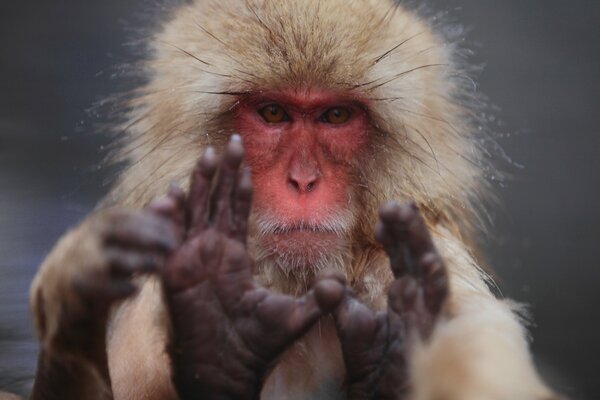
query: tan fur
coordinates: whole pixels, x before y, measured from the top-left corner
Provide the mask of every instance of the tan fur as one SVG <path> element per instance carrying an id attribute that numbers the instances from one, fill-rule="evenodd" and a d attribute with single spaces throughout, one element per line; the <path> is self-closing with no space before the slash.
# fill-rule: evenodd
<path id="1" fill-rule="evenodd" d="M 82 310 L 84 306 L 78 296 L 74 294 L 72 284 L 87 274 L 93 274 L 98 271 L 106 264 L 98 236 L 93 233 L 103 221 L 103 212 L 85 221 L 81 226 L 68 232 L 57 244 L 52 252 L 45 260 L 33 281 L 31 288 L 31 309 L 35 318 L 34 322 L 38 333 L 41 348 L 49 355 L 55 355 L 59 354 L 66 360 L 81 367 L 81 373 L 80 382 L 85 382 L 84 389 L 89 399 L 100 400 L 106 400 L 111 398 L 110 389 L 99 371 L 91 365 L 77 353 L 77 349 L 72 349 L 69 343 L 65 343 L 57 339 L 57 334 L 64 311 L 75 315 Z M 84 264 L 86 268 L 79 268 Z"/>
<path id="2" fill-rule="evenodd" d="M 375 308 L 385 308 L 387 286 L 392 279 L 386 256 L 372 238 L 378 207 L 387 200 L 415 200 L 423 210 L 450 270 L 451 296 L 446 312 L 449 317 L 437 326 L 430 344 L 417 347 L 412 360 L 412 381 L 415 400 L 460 399 L 540 399 L 552 396 L 535 373 L 522 327 L 508 305 L 494 298 L 486 286 L 487 278 L 468 249 L 469 235 L 479 224 L 477 211 L 488 188 L 483 175 L 487 165 L 476 139 L 474 111 L 463 105 L 475 99 L 465 87 L 462 68 L 455 58 L 456 47 L 433 32 L 426 20 L 388 0 L 198 0 L 175 9 L 170 19 L 151 40 L 151 56 L 145 66 L 150 81 L 133 95 L 121 139 L 124 146 L 115 159 L 130 163 L 104 204 L 139 208 L 163 192 L 172 180 L 184 185 L 197 159 L 206 145 L 221 146 L 231 132 L 230 117 L 238 95 L 258 90 L 288 88 L 303 90 L 318 88 L 351 93 L 367 101 L 373 124 L 366 156 L 357 161 L 356 187 L 350 208 L 355 221 L 351 246 L 323 262 L 344 272 L 360 297 Z M 156 282 L 148 281 L 139 296 L 116 313 L 111 329 L 109 345 L 110 368 L 116 399 L 173 399 L 165 347 L 164 308 Z M 262 393 L 264 399 L 336 398 L 343 376 L 343 365 L 332 322 L 325 319 L 288 352 L 269 378 Z M 258 279 L 273 290 L 299 294 L 311 283 L 312 276 L 300 276 L 282 267 L 280 260 L 262 259 L 257 248 L 250 248 L 257 261 Z M 54 273 L 44 266 L 34 285 L 34 298 L 41 285 L 51 287 Z M 66 244 L 60 243 L 45 265 L 53 264 L 53 257 L 75 257 L 61 253 Z"/>

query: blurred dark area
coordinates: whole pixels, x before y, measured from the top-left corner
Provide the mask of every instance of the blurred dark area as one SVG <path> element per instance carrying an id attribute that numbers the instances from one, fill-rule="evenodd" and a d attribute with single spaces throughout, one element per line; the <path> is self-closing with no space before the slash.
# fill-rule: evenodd
<path id="1" fill-rule="evenodd" d="M 558 390 L 576 399 L 594 399 L 600 397 L 600 294 L 600 259 L 597 243 L 600 238 L 600 64 L 600 1 L 587 0 L 562 1 L 484 0 L 430 0 L 432 8 L 450 11 L 451 18 L 470 28 L 467 45 L 476 52 L 472 62 L 486 65 L 478 80 L 478 90 L 486 94 L 499 109 L 493 113 L 498 122 L 491 125 L 502 148 L 515 163 L 503 161 L 499 165 L 513 177 L 495 186 L 502 205 L 493 211 L 494 223 L 486 243 L 488 259 L 499 277 L 499 285 L 506 296 L 529 304 L 535 323 L 531 327 L 533 352 L 544 375 Z M 62 233 L 82 219 L 106 191 L 107 172 L 96 170 L 108 138 L 92 134 L 99 117 L 87 111 L 96 102 L 122 88 L 123 80 L 112 78 L 116 66 L 132 59 L 130 48 L 125 45 L 131 37 L 130 29 L 153 23 L 138 17 L 155 3 L 141 0 L 82 1 L 78 0 L 0 2 L 0 389 L 26 395 L 31 388 L 37 349 L 29 313 L 28 288 L 39 264 Z"/>

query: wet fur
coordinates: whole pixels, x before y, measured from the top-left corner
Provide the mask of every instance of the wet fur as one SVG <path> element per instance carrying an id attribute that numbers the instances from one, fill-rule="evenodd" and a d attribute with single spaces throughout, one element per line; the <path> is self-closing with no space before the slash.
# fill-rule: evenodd
<path id="1" fill-rule="evenodd" d="M 256 90 L 290 88 L 301 90 L 313 87 L 348 92 L 367 100 L 371 120 L 370 145 L 364 157 L 357 159 L 349 209 L 351 229 L 346 233 L 349 244 L 322 261 L 315 270 L 301 273 L 284 260 L 263 253 L 250 239 L 250 249 L 257 262 L 257 278 L 271 289 L 291 293 L 305 292 L 318 268 L 333 267 L 344 272 L 361 299 L 376 308 L 385 307 L 387 286 L 392 278 L 384 252 L 372 237 L 378 209 L 386 200 L 416 201 L 422 209 L 450 271 L 451 297 L 446 310 L 448 317 L 437 326 L 430 343 L 417 347 L 411 365 L 414 400 L 424 399 L 546 399 L 552 396 L 535 371 L 527 348 L 526 333 L 508 304 L 495 298 L 487 288 L 488 278 L 473 256 L 471 236 L 480 226 L 478 209 L 489 194 L 484 175 L 488 165 L 477 137 L 475 111 L 465 105 L 478 102 L 457 56 L 457 47 L 432 30 L 430 22 L 395 2 L 382 0 L 277 1 L 271 0 L 196 0 L 178 7 L 150 41 L 150 56 L 143 68 L 149 82 L 136 91 L 127 105 L 126 123 L 119 129 L 121 146 L 114 159 L 128 165 L 102 206 L 141 207 L 164 192 L 172 180 L 185 186 L 194 164 L 206 145 L 222 146 L 232 130 L 229 122 L 238 97 Z M 160 399 L 175 398 L 170 383 L 170 365 L 164 349 L 168 330 L 158 283 L 150 278 L 139 295 L 117 311 L 110 327 L 108 352 L 115 399 Z M 262 398 L 335 398 L 340 396 L 344 372 L 339 346 L 331 321 L 325 319 L 285 355 L 265 385 Z M 254 216 L 253 233 L 260 225 Z"/>

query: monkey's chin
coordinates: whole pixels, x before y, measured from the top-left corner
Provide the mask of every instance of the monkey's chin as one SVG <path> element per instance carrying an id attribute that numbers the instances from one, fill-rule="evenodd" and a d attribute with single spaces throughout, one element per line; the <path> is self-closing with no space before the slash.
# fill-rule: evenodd
<path id="1" fill-rule="evenodd" d="M 293 268 L 322 268 L 322 264 L 326 259 L 330 258 L 341 251 L 344 247 L 345 240 L 334 232 L 302 230 L 294 230 L 284 233 L 276 233 L 264 236 L 262 239 L 262 244 L 267 250 L 267 252 L 284 263 Z"/>

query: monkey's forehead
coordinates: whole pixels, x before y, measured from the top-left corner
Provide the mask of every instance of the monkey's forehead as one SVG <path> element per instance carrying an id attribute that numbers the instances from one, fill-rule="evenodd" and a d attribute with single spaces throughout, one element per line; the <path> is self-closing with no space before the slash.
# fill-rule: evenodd
<path id="1" fill-rule="evenodd" d="M 174 59 L 183 65 L 195 63 L 196 71 L 189 71 L 190 75 L 208 74 L 213 82 L 219 77 L 227 86 L 226 90 L 247 90 L 255 87 L 268 88 L 317 86 L 323 88 L 367 90 L 390 79 L 396 74 L 418 66 L 434 64 L 444 64 L 441 43 L 425 24 L 411 12 L 402 8 L 396 1 L 366 0 L 326 0 L 322 1 L 292 0 L 286 1 L 264 0 L 200 0 L 179 8 L 156 41 L 158 59 L 169 60 L 172 69 Z"/>

